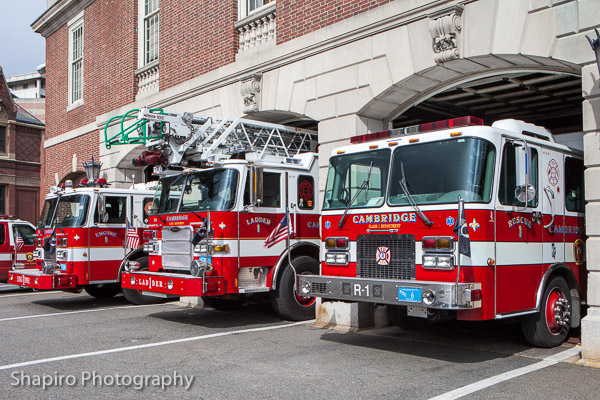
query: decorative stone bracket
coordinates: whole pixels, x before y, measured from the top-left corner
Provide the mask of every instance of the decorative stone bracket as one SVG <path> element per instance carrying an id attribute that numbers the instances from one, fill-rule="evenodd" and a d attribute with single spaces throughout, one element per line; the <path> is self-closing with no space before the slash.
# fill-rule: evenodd
<path id="1" fill-rule="evenodd" d="M 247 114 L 255 112 L 260 111 L 261 107 L 261 96 L 262 74 L 258 73 L 245 78 L 241 80 L 242 83 L 240 91 L 243 98 L 244 105 L 243 112 Z"/>
<path id="2" fill-rule="evenodd" d="M 460 36 L 462 29 L 462 18 L 463 6 L 454 6 L 429 15 L 430 16 L 429 30 L 433 40 L 433 49 L 435 53 L 434 59 L 436 63 L 440 64 L 448 61 L 460 58 Z"/>

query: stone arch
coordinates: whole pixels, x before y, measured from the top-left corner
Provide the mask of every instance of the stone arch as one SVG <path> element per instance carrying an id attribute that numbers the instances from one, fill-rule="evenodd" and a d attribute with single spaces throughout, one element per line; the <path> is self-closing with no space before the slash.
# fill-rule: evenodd
<path id="1" fill-rule="evenodd" d="M 501 60 L 505 62 L 501 55 L 487 55 L 470 58 L 471 70 L 465 70 L 463 60 L 454 60 L 422 70 L 394 84 L 381 92 L 359 110 L 357 115 L 365 118 L 381 120 L 386 126 L 397 117 L 411 108 L 444 91 L 468 82 L 488 78 L 493 79 L 502 79 L 503 75 L 534 73 L 565 75 L 581 78 L 581 66 L 565 61 L 559 61 L 549 58 L 536 57 L 534 64 L 530 59 L 523 56 L 510 57 L 514 61 L 520 57 L 530 61 L 497 67 L 483 67 L 484 63 L 489 65 L 498 64 Z M 497 63 L 490 63 L 490 58 L 499 59 Z M 456 72 L 460 69 L 461 73 Z"/>

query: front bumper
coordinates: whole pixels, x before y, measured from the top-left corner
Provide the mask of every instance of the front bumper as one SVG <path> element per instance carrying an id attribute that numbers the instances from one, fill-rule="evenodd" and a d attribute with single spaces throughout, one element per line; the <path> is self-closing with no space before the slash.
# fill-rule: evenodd
<path id="1" fill-rule="evenodd" d="M 8 283 L 40 290 L 65 289 L 75 288 L 77 285 L 77 280 L 75 275 L 58 272 L 51 274 L 45 274 L 41 271 L 37 269 L 24 269 L 22 270 L 17 270 L 9 271 Z"/>
<path id="2" fill-rule="evenodd" d="M 140 290 L 143 294 L 153 296 L 163 297 L 170 296 L 190 296 L 221 295 L 225 294 L 225 282 L 223 277 L 206 277 L 206 279 L 185 274 L 165 273 L 142 271 L 137 272 L 123 272 L 121 279 L 121 287 L 129 289 Z"/>
<path id="3" fill-rule="evenodd" d="M 455 310 L 469 310 L 481 307 L 481 283 L 461 283 L 433 282 L 406 280 L 386 280 L 308 275 L 299 275 L 297 285 L 298 295 L 320 297 L 324 299 L 341 301 L 364 302 L 395 305 L 416 306 L 434 309 Z"/>

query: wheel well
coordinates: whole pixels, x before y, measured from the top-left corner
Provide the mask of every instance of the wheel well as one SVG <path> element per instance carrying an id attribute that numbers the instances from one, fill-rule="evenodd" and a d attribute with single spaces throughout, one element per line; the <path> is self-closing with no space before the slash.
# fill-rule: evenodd
<path id="1" fill-rule="evenodd" d="M 313 258 L 318 261 L 319 259 L 319 254 L 320 250 L 318 245 L 314 243 L 307 242 L 294 246 L 291 250 L 291 257 L 292 259 L 298 256 L 309 256 Z M 282 273 L 287 267 L 288 254 L 286 251 L 283 256 L 279 260 L 277 264 L 275 265 L 272 280 L 271 290 L 276 290 L 279 279 Z"/>
<path id="2" fill-rule="evenodd" d="M 146 252 L 145 254 L 142 249 L 136 249 L 129 253 L 122 261 L 119 267 L 118 276 L 117 280 L 120 282 L 122 273 L 124 267 L 126 262 L 130 261 L 134 261 L 142 257 L 146 256 Z"/>
<path id="3" fill-rule="evenodd" d="M 580 292 L 578 284 L 574 274 L 570 268 L 564 264 L 555 264 L 550 266 L 541 279 L 537 294 L 536 303 L 536 310 L 541 312 L 542 295 L 546 285 L 555 277 L 559 276 L 563 278 L 569 286 L 572 304 L 572 322 L 571 326 L 575 328 L 579 326 L 581 316 L 580 311 L 581 304 L 580 301 Z"/>

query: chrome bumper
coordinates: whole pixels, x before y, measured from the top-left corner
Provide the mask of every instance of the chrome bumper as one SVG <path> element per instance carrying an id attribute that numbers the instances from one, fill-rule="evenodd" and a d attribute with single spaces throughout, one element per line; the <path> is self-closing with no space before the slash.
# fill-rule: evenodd
<path id="1" fill-rule="evenodd" d="M 481 292 L 475 293 L 481 289 L 481 283 L 463 283 L 433 282 L 406 280 L 384 280 L 307 275 L 298 275 L 297 280 L 297 290 L 299 295 L 308 297 L 312 296 L 330 300 L 357 302 L 366 302 L 383 304 L 413 306 L 424 307 L 434 309 L 457 310 L 469 310 L 481 307 Z"/>

